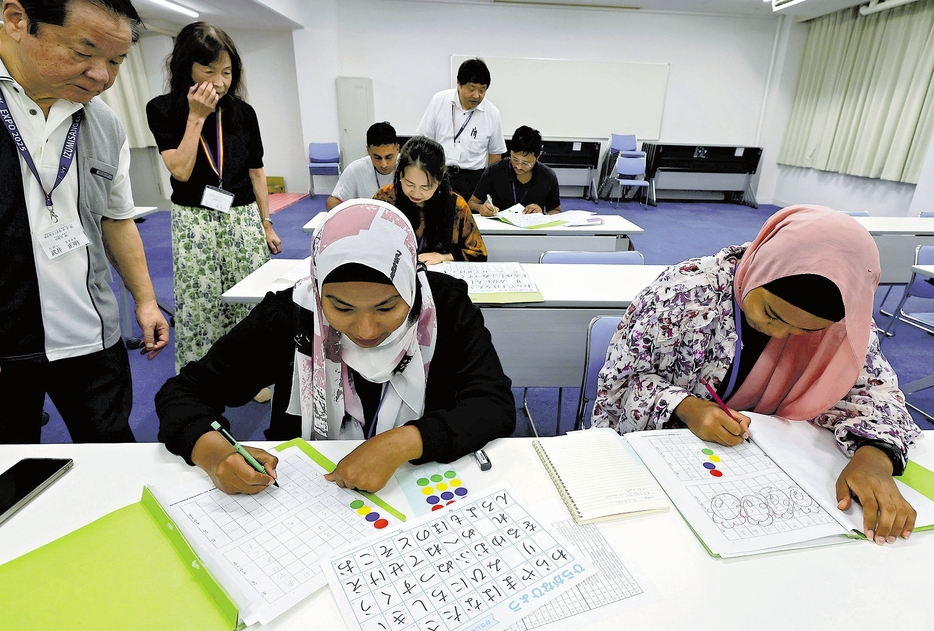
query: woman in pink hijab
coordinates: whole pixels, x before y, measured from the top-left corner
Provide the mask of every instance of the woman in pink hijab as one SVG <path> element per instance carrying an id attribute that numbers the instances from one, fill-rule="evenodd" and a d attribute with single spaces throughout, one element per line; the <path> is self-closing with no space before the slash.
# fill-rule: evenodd
<path id="1" fill-rule="evenodd" d="M 747 437 L 750 419 L 740 411 L 752 411 L 815 424 L 832 430 L 840 448 L 852 457 L 835 485 L 840 509 L 848 509 L 853 495 L 863 504 L 865 536 L 881 544 L 911 535 L 916 513 L 899 493 L 892 477 L 903 472 L 909 447 L 921 434 L 908 413 L 893 370 L 882 354 L 871 315 L 880 269 L 878 250 L 868 232 L 849 216 L 823 207 L 793 205 L 770 216 L 752 244 L 728 247 L 713 256 L 692 259 L 669 268 L 632 302 L 612 341 L 599 379 L 592 425 L 615 428 L 619 433 L 686 425 L 698 438 L 734 446 Z M 714 388 L 738 422 L 712 401 L 703 380 Z"/>

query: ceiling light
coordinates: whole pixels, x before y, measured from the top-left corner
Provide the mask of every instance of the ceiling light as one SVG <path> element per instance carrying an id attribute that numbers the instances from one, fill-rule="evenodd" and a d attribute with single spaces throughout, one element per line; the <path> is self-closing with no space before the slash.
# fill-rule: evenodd
<path id="1" fill-rule="evenodd" d="M 149 0 L 158 5 L 172 10 L 192 18 L 198 18 L 200 14 L 188 8 L 172 2 L 168 0 Z"/>

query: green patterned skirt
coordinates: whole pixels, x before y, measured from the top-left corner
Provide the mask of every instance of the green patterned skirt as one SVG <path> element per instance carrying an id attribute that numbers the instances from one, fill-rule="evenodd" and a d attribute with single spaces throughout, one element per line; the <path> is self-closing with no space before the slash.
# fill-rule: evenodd
<path id="1" fill-rule="evenodd" d="M 172 233 L 175 310 L 175 362 L 176 374 L 186 363 L 202 358 L 214 342 L 226 333 L 250 312 L 249 305 L 223 303 L 221 294 L 257 269 L 270 258 L 256 202 L 248 205 L 232 207 L 228 213 L 197 207 L 190 207 L 173 204 L 171 227 Z"/>

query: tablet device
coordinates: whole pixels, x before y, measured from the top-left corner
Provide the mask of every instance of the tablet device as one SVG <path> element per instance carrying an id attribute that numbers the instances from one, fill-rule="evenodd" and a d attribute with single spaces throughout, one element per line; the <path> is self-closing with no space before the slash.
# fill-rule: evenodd
<path id="1" fill-rule="evenodd" d="M 25 458 L 15 464 L 0 475 L 0 524 L 6 520 L 72 467 L 73 459 L 33 458 Z"/>

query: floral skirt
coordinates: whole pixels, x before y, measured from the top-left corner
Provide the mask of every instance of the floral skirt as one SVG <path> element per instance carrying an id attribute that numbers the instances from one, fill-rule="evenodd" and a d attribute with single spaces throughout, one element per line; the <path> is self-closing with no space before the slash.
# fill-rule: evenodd
<path id="1" fill-rule="evenodd" d="M 172 235 L 175 306 L 175 368 L 177 373 L 181 367 L 204 356 L 211 346 L 249 313 L 249 305 L 223 303 L 221 294 L 257 269 L 270 258 L 256 202 L 248 205 L 232 207 L 228 213 L 197 207 L 190 207 L 173 204 L 171 225 Z"/>

